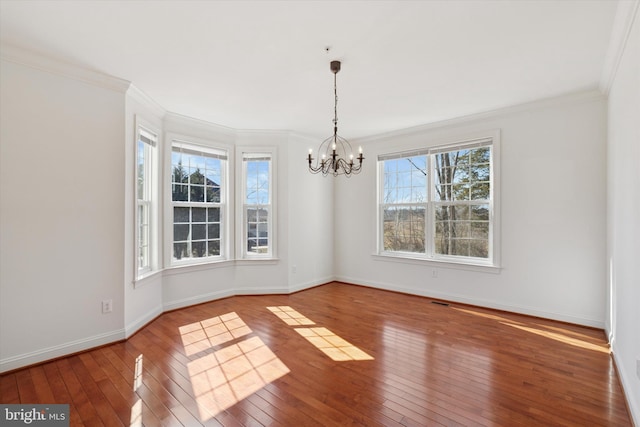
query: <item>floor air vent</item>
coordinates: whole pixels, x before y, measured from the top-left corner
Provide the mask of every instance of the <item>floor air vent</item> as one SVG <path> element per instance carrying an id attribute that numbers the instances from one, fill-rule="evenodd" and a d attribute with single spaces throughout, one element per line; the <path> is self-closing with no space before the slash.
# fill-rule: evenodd
<path id="1" fill-rule="evenodd" d="M 438 301 L 431 301 L 432 305 L 433 304 L 444 306 L 449 306 L 449 303 Z"/>

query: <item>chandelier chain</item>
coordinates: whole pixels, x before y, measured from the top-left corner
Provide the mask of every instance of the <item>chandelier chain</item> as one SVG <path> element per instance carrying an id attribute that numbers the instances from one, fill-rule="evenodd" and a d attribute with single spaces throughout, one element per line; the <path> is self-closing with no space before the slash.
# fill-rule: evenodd
<path id="1" fill-rule="evenodd" d="M 334 127 L 336 128 L 335 133 L 337 133 L 337 120 L 338 122 L 337 113 L 337 105 L 338 101 L 337 88 L 337 73 L 338 72 L 334 73 L 334 118 L 333 123 L 334 121 Z"/>

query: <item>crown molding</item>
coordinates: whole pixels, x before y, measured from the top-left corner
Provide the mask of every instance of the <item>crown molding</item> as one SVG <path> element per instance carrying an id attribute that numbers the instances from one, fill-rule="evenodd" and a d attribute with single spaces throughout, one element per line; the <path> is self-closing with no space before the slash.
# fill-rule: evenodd
<path id="1" fill-rule="evenodd" d="M 213 133 L 219 136 L 230 138 L 235 138 L 236 134 L 236 130 L 235 129 L 196 118 L 169 111 L 166 114 L 164 118 L 165 128 L 166 131 L 174 132 L 174 128 L 177 128 L 176 132 L 180 132 L 182 127 L 185 126 L 193 130 L 202 132 L 206 134 L 210 134 Z"/>
<path id="2" fill-rule="evenodd" d="M 85 83 L 121 93 L 125 93 L 129 88 L 131 83 L 125 80 L 79 66 L 71 63 L 6 44 L 0 45 L 0 58 L 4 61 L 11 62 L 53 74 L 73 79 Z"/>
<path id="3" fill-rule="evenodd" d="M 166 109 L 159 104 L 152 98 L 139 88 L 135 84 L 131 83 L 127 92 L 127 95 L 131 97 L 131 98 L 145 107 L 155 116 L 159 119 L 163 119 L 167 113 L 168 113 Z"/>
<path id="4" fill-rule="evenodd" d="M 561 105 L 582 103 L 605 99 L 605 97 L 598 89 L 589 89 L 552 97 L 483 112 L 435 122 L 402 129 L 355 139 L 351 142 L 368 143 L 398 137 L 404 137 L 423 133 L 428 131 L 450 127 L 470 124 L 477 121 L 493 119 L 512 114 L 557 106 Z"/>
<path id="5" fill-rule="evenodd" d="M 605 58 L 599 86 L 602 93 L 608 95 L 615 79 L 617 72 L 635 21 L 638 15 L 638 11 L 640 4 L 640 0 L 619 0 L 607 51 Z"/>

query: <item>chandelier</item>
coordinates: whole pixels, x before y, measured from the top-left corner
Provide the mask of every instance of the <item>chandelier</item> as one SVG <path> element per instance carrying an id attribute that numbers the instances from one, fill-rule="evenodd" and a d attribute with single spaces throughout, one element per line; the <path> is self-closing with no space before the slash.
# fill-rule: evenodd
<path id="1" fill-rule="evenodd" d="M 337 92 L 337 74 L 340 70 L 341 66 L 341 61 L 331 61 L 330 68 L 334 75 L 334 119 L 333 117 L 334 128 L 333 135 L 324 140 L 320 145 L 318 151 L 319 159 L 312 158 L 313 150 L 309 149 L 308 159 L 309 171 L 314 174 L 321 173 L 325 176 L 330 174 L 336 176 L 344 174 L 348 177 L 353 174 L 357 174 L 361 171 L 362 163 L 364 159 L 361 146 L 358 155 L 354 160 L 354 156 L 351 144 L 345 139 L 339 136 L 337 132 L 337 103 L 338 99 Z M 357 163 L 353 162 L 357 159 Z"/>

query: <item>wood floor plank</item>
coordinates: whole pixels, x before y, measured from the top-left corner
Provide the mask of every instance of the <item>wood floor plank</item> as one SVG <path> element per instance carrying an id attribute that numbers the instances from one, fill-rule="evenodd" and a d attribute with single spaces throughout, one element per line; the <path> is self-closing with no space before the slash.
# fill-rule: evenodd
<path id="1" fill-rule="evenodd" d="M 20 399 L 18 386 L 15 373 L 0 376 L 0 402 L 10 404 L 15 404 L 20 403 Z"/>
<path id="2" fill-rule="evenodd" d="M 15 376 L 17 385 L 18 385 L 19 397 L 21 402 L 30 402 L 28 403 L 38 402 L 38 398 L 35 386 L 33 383 L 30 373 L 28 369 L 20 371 L 18 371 Z"/>
<path id="3" fill-rule="evenodd" d="M 93 404 L 82 388 L 81 384 L 70 365 L 70 360 L 72 357 L 60 359 L 55 362 L 69 394 L 70 402 L 73 406 L 74 411 L 80 418 L 85 425 L 96 426 L 104 425 Z"/>
<path id="4" fill-rule="evenodd" d="M 70 403 L 71 426 L 91 425 L 160 426 L 386 426 L 632 426 L 605 335 L 601 330 L 482 308 L 452 303 L 447 306 L 432 304 L 430 299 L 335 282 L 289 295 L 237 296 L 163 314 L 126 341 L 0 376 L 0 393 L 3 403 Z M 371 360 L 333 360 L 348 354 L 371 356 Z M 289 315 L 276 315 L 272 307 Z"/>

